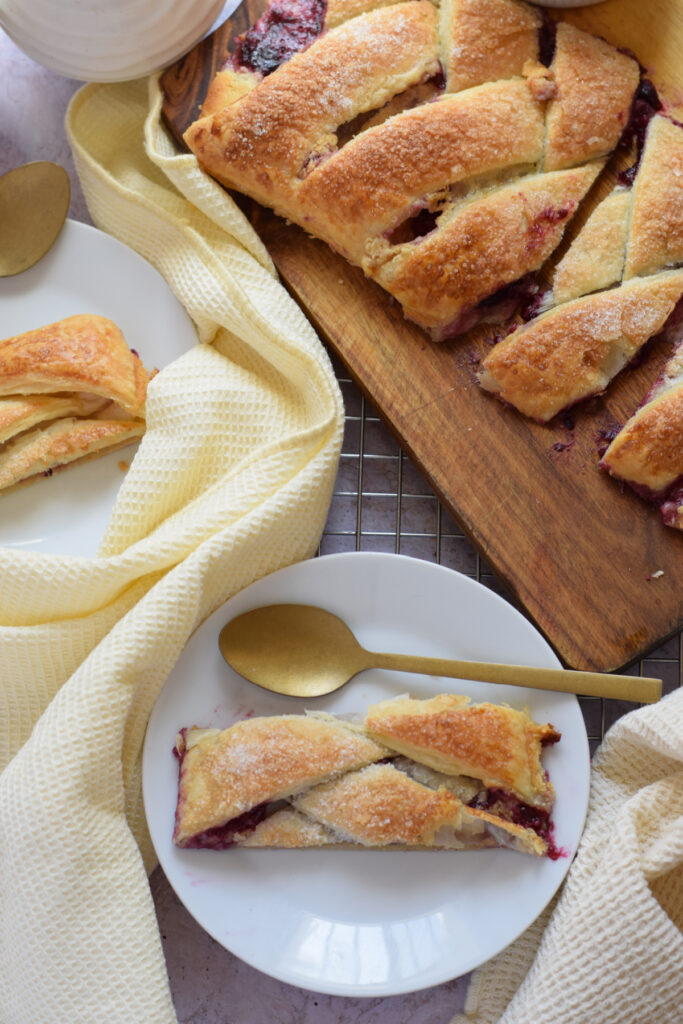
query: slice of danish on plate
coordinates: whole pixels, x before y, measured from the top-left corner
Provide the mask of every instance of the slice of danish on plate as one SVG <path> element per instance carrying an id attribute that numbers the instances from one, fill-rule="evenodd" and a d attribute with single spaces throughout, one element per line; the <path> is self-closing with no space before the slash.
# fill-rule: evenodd
<path id="1" fill-rule="evenodd" d="M 118 327 L 106 317 L 85 314 L 70 317 L 0 341 L 0 490 L 6 490 L 73 462 L 115 450 L 138 440 L 145 431 L 145 406 L 147 386 L 151 376 L 135 352 L 130 349 Z"/>
<path id="2" fill-rule="evenodd" d="M 429 700 L 398 699 L 371 706 L 364 721 L 349 721 L 326 713 L 250 718 L 225 729 L 182 729 L 176 740 L 179 776 L 174 842 L 179 847 L 222 849 L 239 846 L 288 848 L 311 847 L 362 849 L 462 849 L 505 847 L 539 856 L 555 856 L 550 816 L 555 793 L 541 762 L 542 747 L 561 739 L 553 726 L 535 724 L 525 712 L 487 703 L 471 704 L 468 698 L 445 694 Z"/>

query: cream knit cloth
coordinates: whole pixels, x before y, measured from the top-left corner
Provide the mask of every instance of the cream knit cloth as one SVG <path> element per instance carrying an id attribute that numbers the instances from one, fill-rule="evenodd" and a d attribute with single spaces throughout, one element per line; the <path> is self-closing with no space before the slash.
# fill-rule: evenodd
<path id="1" fill-rule="evenodd" d="M 123 85 L 85 87 L 73 98 L 66 126 L 93 220 L 146 257 L 162 272 L 196 324 L 201 344 L 162 371 L 150 386 L 145 436 L 123 486 L 98 556 L 94 559 L 41 556 L 0 549 L 0 1020 L 5 1024 L 170 1024 L 175 1020 L 147 874 L 155 863 L 141 804 L 140 757 L 148 715 L 161 686 L 193 630 L 218 605 L 258 577 L 313 554 L 324 524 L 335 476 L 343 428 L 343 407 L 331 366 L 312 328 L 279 283 L 263 246 L 227 195 L 198 171 L 193 157 L 177 155 L 159 123 L 160 98 L 156 81 Z"/>

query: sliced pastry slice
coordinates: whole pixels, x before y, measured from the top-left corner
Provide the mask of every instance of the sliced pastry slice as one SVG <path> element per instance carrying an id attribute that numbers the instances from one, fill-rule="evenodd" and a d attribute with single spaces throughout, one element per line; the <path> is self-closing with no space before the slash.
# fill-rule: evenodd
<path id="1" fill-rule="evenodd" d="M 177 846 L 222 849 L 235 846 L 290 848 L 318 847 L 333 848 L 469 849 L 502 846 L 537 855 L 554 854 L 550 816 L 554 796 L 552 787 L 540 763 L 540 746 L 560 739 L 551 725 L 537 726 L 524 713 L 489 705 L 470 705 L 466 698 L 444 695 L 431 701 L 398 700 L 375 706 L 363 727 L 328 715 L 282 716 L 248 719 L 225 730 L 183 729 L 175 742 L 180 764 L 174 841 Z M 403 711 L 403 724 L 411 723 L 412 744 L 402 741 L 398 709 Z M 446 739 L 434 727 L 438 718 Z M 370 720 L 379 732 L 371 733 L 367 727 Z"/>
<path id="2" fill-rule="evenodd" d="M 584 295 L 603 290 L 621 282 L 624 270 L 632 195 L 630 189 L 618 187 L 595 208 L 563 258 L 558 264 L 553 277 L 551 304 L 558 305 Z"/>
<path id="3" fill-rule="evenodd" d="M 448 91 L 462 91 L 486 82 L 511 79 L 522 75 L 526 63 L 538 61 L 540 48 L 539 34 L 543 23 L 539 10 L 532 5 L 511 0 L 451 0 L 440 4 L 440 43 Z"/>
<path id="4" fill-rule="evenodd" d="M 555 88 L 548 105 L 546 149 L 543 170 L 550 171 L 571 167 L 609 154 L 618 143 L 629 120 L 633 100 L 640 81 L 640 70 L 636 61 L 604 40 L 561 21 L 557 26 L 554 57 L 550 68 Z"/>
<path id="5" fill-rule="evenodd" d="M 115 402 L 131 417 L 143 417 L 149 375 L 138 357 L 128 346 L 120 329 L 108 318 L 92 315 L 77 315 L 0 341 L 0 396 L 51 394 L 63 392 L 82 392 Z"/>
<path id="6" fill-rule="evenodd" d="M 683 270 L 672 270 L 650 277 L 633 279 L 617 288 L 582 297 L 552 309 L 514 331 L 494 347 L 483 362 L 478 381 L 484 389 L 492 392 L 531 419 L 546 423 L 562 411 L 587 398 L 602 393 L 614 377 L 633 360 L 646 342 L 663 328 L 683 294 Z"/>
<path id="7" fill-rule="evenodd" d="M 57 469 L 77 461 L 119 449 L 136 441 L 145 433 L 145 420 L 100 419 L 67 417 L 21 434 L 6 443 L 0 450 L 0 490 L 6 490 L 41 475 L 48 475 Z"/>
<path id="8" fill-rule="evenodd" d="M 483 811 L 466 806 L 446 788 L 431 789 L 389 764 L 368 767 L 312 789 L 295 799 L 294 806 L 310 818 L 321 822 L 341 840 L 365 847 L 388 847 L 460 849 L 505 846 L 538 855 L 545 853 L 546 847 L 542 838 L 532 830 L 512 823 Z"/>
<path id="9" fill-rule="evenodd" d="M 625 482 L 643 498 L 660 507 L 665 525 L 683 530 L 683 343 L 682 341 L 643 403 L 612 441 L 602 458 L 600 465 L 613 477 Z"/>
<path id="10" fill-rule="evenodd" d="M 558 245 L 572 216 L 602 168 L 602 164 L 595 163 L 565 171 L 529 176 L 445 208 L 438 220 L 436 229 L 413 241 L 389 246 L 378 243 L 364 262 L 364 269 L 401 302 L 406 316 L 426 329 L 436 342 L 463 332 L 482 320 L 497 320 L 495 298 L 505 287 L 539 269 Z"/>

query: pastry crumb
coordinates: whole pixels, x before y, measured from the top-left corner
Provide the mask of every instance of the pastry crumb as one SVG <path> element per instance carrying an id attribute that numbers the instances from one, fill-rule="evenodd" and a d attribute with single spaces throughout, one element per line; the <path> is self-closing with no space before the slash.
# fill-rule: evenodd
<path id="1" fill-rule="evenodd" d="M 117 464 L 118 468 L 123 472 L 127 472 L 129 468 L 129 463 L 124 460 L 119 460 Z"/>

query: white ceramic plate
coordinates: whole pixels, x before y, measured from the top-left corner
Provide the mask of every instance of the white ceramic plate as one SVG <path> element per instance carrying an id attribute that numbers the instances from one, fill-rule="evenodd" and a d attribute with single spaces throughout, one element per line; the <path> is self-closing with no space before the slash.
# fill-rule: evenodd
<path id="1" fill-rule="evenodd" d="M 146 367 L 162 368 L 198 343 L 193 323 L 160 274 L 147 261 L 113 237 L 90 226 L 69 219 L 53 248 L 37 265 L 22 274 L 0 280 L 0 307 L 2 311 L 2 337 L 7 337 L 81 312 L 107 316 L 121 328 L 128 344 L 137 351 Z M 95 555 L 115 502 L 125 469 L 121 468 L 130 463 L 138 446 L 133 445 L 79 465 L 75 465 L 0 497 L 0 545 L 34 552 L 88 556 Z"/>
<path id="2" fill-rule="evenodd" d="M 564 877 L 582 831 L 588 800 L 589 754 L 583 718 L 574 696 L 375 670 L 365 672 L 335 694 L 303 702 L 269 693 L 243 680 L 226 665 L 218 652 L 217 637 L 224 622 L 253 607 L 279 602 L 314 603 L 342 615 L 366 648 L 378 650 L 554 666 L 559 662 L 538 632 L 510 605 L 478 583 L 444 567 L 397 555 L 355 553 L 319 557 L 274 573 L 245 589 L 209 618 L 192 637 L 159 696 L 149 722 L 143 759 L 143 790 L 149 828 L 162 868 L 185 907 L 219 943 L 253 966 L 278 979 L 314 991 L 346 996 L 382 996 L 417 990 L 462 975 L 489 959 L 517 937 L 543 910 Z M 420 698 L 448 690 L 528 708 L 536 719 L 553 722 L 563 740 L 543 756 L 556 789 L 555 839 L 566 855 L 554 861 L 501 850 L 466 852 L 178 850 L 172 844 L 178 766 L 172 751 L 176 732 L 183 726 L 227 726 L 248 714 L 301 713 L 309 706 L 343 714 L 407 691 Z"/>

